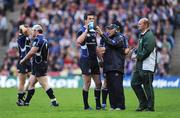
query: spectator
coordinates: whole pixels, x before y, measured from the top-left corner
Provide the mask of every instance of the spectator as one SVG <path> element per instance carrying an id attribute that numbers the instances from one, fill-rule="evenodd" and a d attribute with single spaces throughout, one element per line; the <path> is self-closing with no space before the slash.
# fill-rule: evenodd
<path id="1" fill-rule="evenodd" d="M 168 53 L 171 58 L 171 51 L 174 46 L 174 28 L 178 28 L 179 24 L 179 3 L 175 0 L 139 0 L 128 0 L 130 1 L 122 0 L 115 0 L 113 1 L 109 0 L 101 1 L 93 0 L 89 1 L 65 0 L 67 1 L 59 0 L 26 0 L 22 3 L 16 3 L 22 6 L 21 12 L 18 18 L 18 22 L 13 23 L 13 28 L 11 32 L 13 37 L 9 41 L 16 39 L 16 34 L 18 25 L 23 24 L 27 24 L 31 26 L 40 22 L 47 31 L 45 34 L 50 44 L 50 53 L 49 60 L 53 60 L 53 62 L 49 64 L 49 71 L 62 71 L 64 68 L 64 47 L 70 46 L 72 55 L 70 54 L 74 63 L 79 57 L 79 48 L 77 48 L 73 41 L 75 38 L 75 33 L 82 25 L 85 11 L 93 9 L 97 13 L 97 17 L 96 22 L 104 31 L 105 24 L 110 24 L 114 20 L 120 20 L 124 27 L 124 34 L 128 37 L 129 47 L 135 47 L 137 41 L 139 32 L 136 27 L 138 20 L 142 17 L 147 17 L 151 19 L 151 23 L 152 29 L 155 34 L 156 40 L 160 45 L 159 49 L 162 50 L 164 44 L 168 49 Z M 126 69 L 130 75 L 132 72 L 133 62 L 127 62 Z M 4 1 L 0 1 L 0 5 L 1 11 L 6 12 L 4 5 L 5 5 Z M 7 22 L 6 15 L 1 13 L 0 17 L 4 19 L 5 23 L 3 23 L 6 28 Z M 5 40 L 7 44 L 7 39 L 5 36 Z M 7 34 L 3 33 L 3 37 Z M 10 63 L 13 64 L 13 62 Z"/>
<path id="2" fill-rule="evenodd" d="M 2 43 L 2 47 L 3 46 L 7 44 L 7 35 L 8 23 L 5 13 L 1 13 L 0 16 L 0 31 Z"/>

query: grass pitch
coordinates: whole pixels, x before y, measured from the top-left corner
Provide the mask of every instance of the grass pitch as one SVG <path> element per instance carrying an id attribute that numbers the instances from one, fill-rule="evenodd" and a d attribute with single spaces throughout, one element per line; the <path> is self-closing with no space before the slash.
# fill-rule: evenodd
<path id="1" fill-rule="evenodd" d="M 180 89 L 155 89 L 155 112 L 137 112 L 133 111 L 137 108 L 138 103 L 134 93 L 131 88 L 125 89 L 126 103 L 126 110 L 124 111 L 111 111 L 109 110 L 109 106 L 108 104 L 108 109 L 105 111 L 101 110 L 101 111 L 92 110 L 94 111 L 84 111 L 83 108 L 81 93 L 81 89 L 54 89 L 56 97 L 60 104 L 60 106 L 56 108 L 50 106 L 50 102 L 46 94 L 43 90 L 42 88 L 36 89 L 35 95 L 33 97 L 30 106 L 26 107 L 19 107 L 15 105 L 17 98 L 17 92 L 16 88 L 6 89 L 8 88 L 4 89 L 0 88 L 0 118 L 180 118 Z M 94 96 L 93 95 L 93 91 L 92 89 L 90 90 L 89 101 L 90 105 L 94 108 L 95 108 Z"/>

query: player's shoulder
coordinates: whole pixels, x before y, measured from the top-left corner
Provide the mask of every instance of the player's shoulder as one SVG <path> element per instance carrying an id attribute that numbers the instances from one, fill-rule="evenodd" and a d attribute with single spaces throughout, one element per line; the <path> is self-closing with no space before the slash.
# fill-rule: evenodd
<path id="1" fill-rule="evenodd" d="M 39 42 L 41 40 L 37 37 L 35 37 L 33 41 L 34 42 Z"/>
<path id="2" fill-rule="evenodd" d="M 118 36 L 122 38 L 126 38 L 125 35 L 119 32 L 118 31 Z"/>
<path id="3" fill-rule="evenodd" d="M 81 26 L 78 31 L 83 32 L 87 29 L 86 28 L 85 26 Z"/>
<path id="4" fill-rule="evenodd" d="M 26 39 L 26 36 L 22 34 L 19 34 L 18 37 L 19 40 Z"/>
<path id="5" fill-rule="evenodd" d="M 123 34 L 118 32 L 115 37 L 115 39 L 120 40 L 124 40 L 125 38 Z"/>
<path id="6" fill-rule="evenodd" d="M 26 39 L 26 36 L 22 34 L 19 34 L 18 39 L 17 37 L 17 42 L 20 43 L 24 43 Z"/>
<path id="7" fill-rule="evenodd" d="M 77 32 L 78 35 L 82 34 L 86 29 L 84 26 L 81 26 Z"/>

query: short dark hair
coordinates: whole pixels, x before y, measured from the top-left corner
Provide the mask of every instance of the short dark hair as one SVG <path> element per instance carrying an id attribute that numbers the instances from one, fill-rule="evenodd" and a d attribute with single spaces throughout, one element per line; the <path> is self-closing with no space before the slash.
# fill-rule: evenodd
<path id="1" fill-rule="evenodd" d="M 88 16 L 92 15 L 95 16 L 95 12 L 94 11 L 90 11 L 84 14 L 84 20 L 87 20 Z"/>

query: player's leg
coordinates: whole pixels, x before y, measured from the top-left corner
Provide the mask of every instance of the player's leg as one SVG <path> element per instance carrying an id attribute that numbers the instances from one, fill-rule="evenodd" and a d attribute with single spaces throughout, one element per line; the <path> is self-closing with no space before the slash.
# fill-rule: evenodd
<path id="1" fill-rule="evenodd" d="M 84 109 L 87 110 L 91 109 L 90 105 L 89 107 L 88 98 L 89 90 L 91 83 L 91 76 L 89 75 L 82 74 L 84 75 L 82 75 L 83 79 L 83 88 L 82 92 L 84 107 Z"/>
<path id="2" fill-rule="evenodd" d="M 104 81 L 102 87 L 102 109 L 106 109 L 107 103 L 106 102 L 108 93 L 107 82 L 106 78 L 104 78 Z"/>
<path id="3" fill-rule="evenodd" d="M 26 78 L 26 74 L 22 73 L 19 73 L 18 76 L 19 81 L 18 90 L 18 95 L 17 93 L 18 98 L 17 105 L 19 106 L 23 106 L 24 99 L 23 98 L 25 94 L 24 87 Z"/>
<path id="4" fill-rule="evenodd" d="M 58 104 L 55 96 L 52 88 L 50 88 L 48 83 L 47 76 L 39 76 L 41 77 L 36 77 L 38 81 L 46 92 L 51 101 L 51 105 L 54 106 L 59 106 L 59 104 Z"/>
<path id="5" fill-rule="evenodd" d="M 101 92 L 101 87 L 102 85 L 100 75 L 100 70 L 99 65 L 97 60 L 92 60 L 90 63 L 90 67 L 92 71 L 91 72 L 93 80 L 94 80 L 95 86 L 94 94 L 96 103 L 96 108 L 97 110 L 101 109 L 101 104 L 100 100 Z"/>
<path id="6" fill-rule="evenodd" d="M 24 90 L 27 91 L 28 91 L 29 85 L 29 79 L 27 84 L 28 85 L 26 85 Z M 27 78 L 30 78 L 31 76 L 31 72 L 28 72 L 27 74 Z"/>
<path id="7" fill-rule="evenodd" d="M 28 86 L 28 92 L 26 98 L 24 102 L 24 105 L 27 106 L 29 105 L 30 101 L 32 98 L 35 92 L 35 85 L 37 82 L 37 80 L 35 76 L 33 75 L 31 75 L 29 79 Z"/>
<path id="8" fill-rule="evenodd" d="M 89 90 L 91 83 L 91 73 L 92 69 L 90 67 L 91 63 L 90 65 L 90 60 L 88 59 L 81 58 L 80 61 L 80 67 L 82 72 L 83 86 L 82 94 L 84 106 L 84 110 L 89 110 L 93 109 L 89 106 L 88 99 Z"/>
<path id="9" fill-rule="evenodd" d="M 92 76 L 95 83 L 95 87 L 94 94 L 96 102 L 96 108 L 97 110 L 101 109 L 100 94 L 101 96 L 101 87 L 102 85 L 99 74 L 96 74 L 92 75 Z"/>

